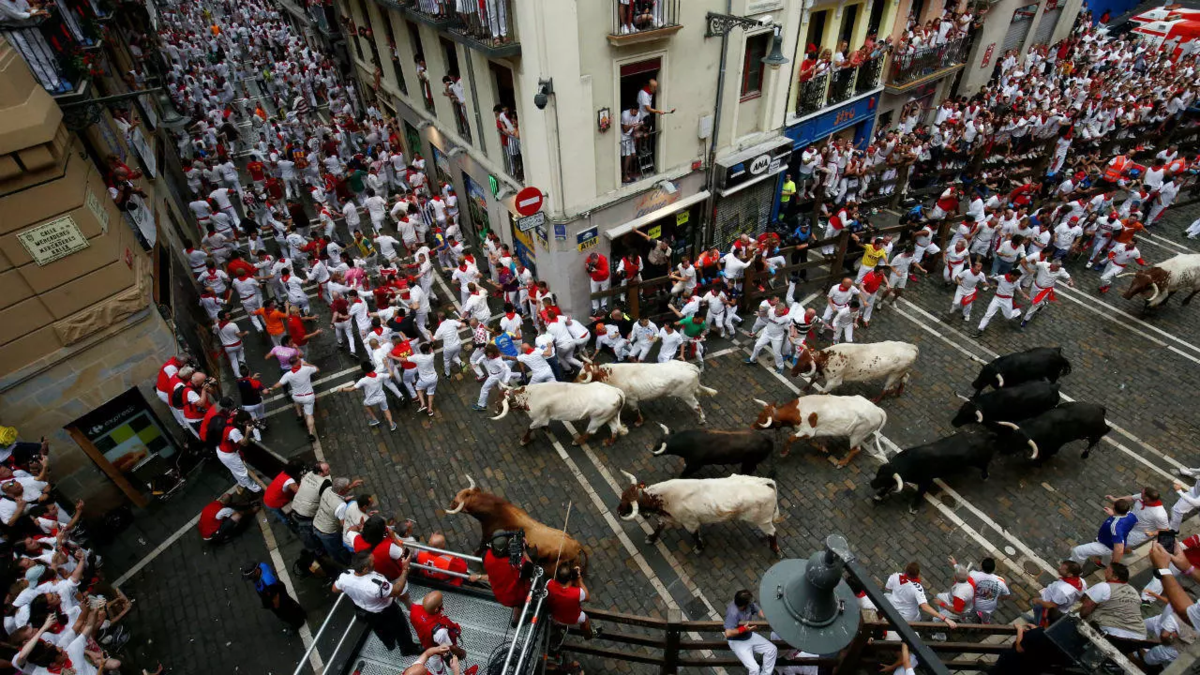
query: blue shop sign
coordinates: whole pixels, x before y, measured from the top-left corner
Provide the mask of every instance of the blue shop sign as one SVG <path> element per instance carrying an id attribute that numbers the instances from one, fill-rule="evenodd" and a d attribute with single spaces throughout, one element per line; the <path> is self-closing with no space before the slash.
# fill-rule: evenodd
<path id="1" fill-rule="evenodd" d="M 793 140 L 795 149 L 799 150 L 812 143 L 818 142 L 832 134 L 867 120 L 874 120 L 879 94 L 874 94 L 808 119 L 785 130 L 784 135 Z M 856 134 L 855 142 L 859 144 L 860 140 Z"/>

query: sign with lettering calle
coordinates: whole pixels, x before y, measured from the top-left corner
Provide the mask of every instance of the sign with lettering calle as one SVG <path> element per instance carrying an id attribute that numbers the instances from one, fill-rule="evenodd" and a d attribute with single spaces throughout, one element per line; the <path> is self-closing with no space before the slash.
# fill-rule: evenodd
<path id="1" fill-rule="evenodd" d="M 68 215 L 34 227 L 18 233 L 17 238 L 33 259 L 40 266 L 44 266 L 88 247 L 89 241 L 72 218 Z"/>

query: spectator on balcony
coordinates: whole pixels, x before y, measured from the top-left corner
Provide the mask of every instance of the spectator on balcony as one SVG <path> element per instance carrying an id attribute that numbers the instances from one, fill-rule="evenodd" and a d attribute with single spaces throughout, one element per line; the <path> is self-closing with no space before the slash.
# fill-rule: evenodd
<path id="1" fill-rule="evenodd" d="M 623 175 L 622 179 L 623 183 L 631 183 L 634 179 L 634 158 L 636 154 L 636 139 L 641 137 L 643 128 L 642 120 L 636 104 L 621 113 L 621 150 Z"/>
<path id="2" fill-rule="evenodd" d="M 848 66 L 846 54 L 848 49 L 847 41 L 843 40 L 838 43 L 837 48 L 832 57 L 832 67 L 834 71 L 839 70 Z"/>
<path id="3" fill-rule="evenodd" d="M 492 39 L 492 46 L 500 46 L 508 42 L 508 32 L 509 28 L 508 11 L 508 4 L 509 0 L 487 0 L 488 23 Z"/>
<path id="4" fill-rule="evenodd" d="M 665 110 L 653 108 L 654 98 L 658 88 L 658 83 L 656 79 L 650 78 L 642 89 L 637 93 L 638 114 L 642 121 L 652 130 L 656 128 L 653 116 L 671 114 L 675 113 L 677 109 Z"/>
<path id="5" fill-rule="evenodd" d="M 459 132 L 464 135 L 469 135 L 469 126 L 466 113 L 465 98 L 465 94 L 461 79 L 457 74 L 443 76 L 442 81 L 445 88 L 444 95 L 451 100 Z"/>

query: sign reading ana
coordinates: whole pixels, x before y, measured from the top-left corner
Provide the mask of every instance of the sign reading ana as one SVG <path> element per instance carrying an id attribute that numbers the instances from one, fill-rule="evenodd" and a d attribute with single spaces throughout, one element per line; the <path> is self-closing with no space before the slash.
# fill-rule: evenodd
<path id="1" fill-rule="evenodd" d="M 86 248 L 91 245 L 71 216 L 65 216 L 18 233 L 17 238 L 38 265 L 43 266 Z"/>

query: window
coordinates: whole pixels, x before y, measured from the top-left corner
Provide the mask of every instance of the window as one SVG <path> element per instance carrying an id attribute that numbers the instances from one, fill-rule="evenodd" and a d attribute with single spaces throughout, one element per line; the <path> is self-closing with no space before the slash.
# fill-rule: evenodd
<path id="1" fill-rule="evenodd" d="M 742 100 L 759 97 L 761 93 L 765 66 L 761 60 L 766 57 L 773 34 L 770 30 L 747 38 L 745 48 L 741 96 Z"/>
<path id="2" fill-rule="evenodd" d="M 620 146 L 622 165 L 622 183 L 629 183 L 657 173 L 657 115 L 640 110 L 639 96 L 650 99 L 649 107 L 657 109 L 658 97 L 657 80 L 661 66 L 661 58 L 654 59 L 621 65 L 619 86 L 621 109 L 614 115 L 617 121 L 622 121 L 629 110 L 638 124 L 627 138 L 623 130 L 616 138 Z"/>
<path id="3" fill-rule="evenodd" d="M 823 44 L 825 27 L 826 22 L 829 14 L 829 10 L 823 10 L 821 11 L 812 13 L 809 23 L 806 41 L 806 46 L 811 45 L 817 48 L 818 55 Z"/>
<path id="4" fill-rule="evenodd" d="M 851 44 L 854 29 L 859 13 L 860 5 L 856 4 L 843 8 L 842 24 L 839 36 L 839 40 L 849 45 Z"/>
<path id="5" fill-rule="evenodd" d="M 494 62 L 489 62 L 489 68 L 492 78 L 496 99 L 491 108 L 496 121 L 497 132 L 500 136 L 502 155 L 506 172 L 522 183 L 524 179 L 519 134 L 519 122 L 516 112 L 516 99 L 512 72 L 510 68 Z M 517 132 L 515 133 L 505 133 L 504 129 Z M 498 112 L 496 106 L 501 107 Z"/>

